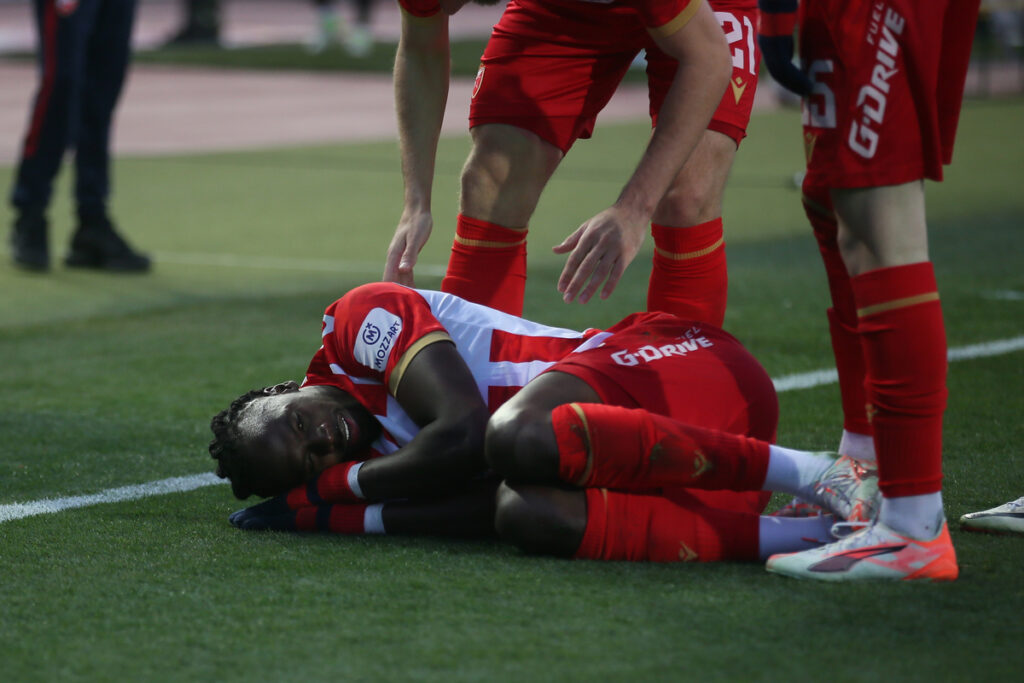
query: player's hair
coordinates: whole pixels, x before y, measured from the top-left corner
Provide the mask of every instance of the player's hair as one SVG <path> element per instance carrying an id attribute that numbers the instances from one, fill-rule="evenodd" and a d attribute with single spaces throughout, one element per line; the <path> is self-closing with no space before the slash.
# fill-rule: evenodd
<path id="1" fill-rule="evenodd" d="M 239 415 L 255 400 L 259 398 L 298 391 L 300 385 L 292 380 L 275 385 L 248 391 L 231 402 L 230 406 L 213 417 L 210 426 L 214 436 L 208 447 L 210 454 L 218 463 L 215 472 L 218 477 L 228 479 L 231 484 L 233 494 L 239 499 L 249 498 L 252 492 L 247 480 L 247 471 L 245 459 L 242 455 L 240 445 L 241 437 L 238 427 Z"/>

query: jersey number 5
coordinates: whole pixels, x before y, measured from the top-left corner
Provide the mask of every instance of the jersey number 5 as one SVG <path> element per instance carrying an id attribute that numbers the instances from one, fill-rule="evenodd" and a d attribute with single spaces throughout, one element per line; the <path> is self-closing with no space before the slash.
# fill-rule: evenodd
<path id="1" fill-rule="evenodd" d="M 833 60 L 813 60 L 807 72 L 807 75 L 812 84 L 812 93 L 804 99 L 802 106 L 802 124 L 807 126 L 830 129 L 836 127 L 836 105 L 834 93 L 826 82 L 820 80 L 821 75 L 833 73 Z"/>

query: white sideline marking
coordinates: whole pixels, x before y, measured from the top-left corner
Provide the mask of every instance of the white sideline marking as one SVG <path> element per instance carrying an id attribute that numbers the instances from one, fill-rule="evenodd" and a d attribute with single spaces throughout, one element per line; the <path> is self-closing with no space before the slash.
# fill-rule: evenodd
<path id="1" fill-rule="evenodd" d="M 207 486 L 228 483 L 212 473 L 170 478 L 141 484 L 104 490 L 96 494 L 50 499 L 43 499 L 26 503 L 17 503 L 0 505 L 0 523 L 43 514 L 54 513 L 69 509 L 85 507 L 103 503 L 111 503 L 134 500 L 150 496 L 189 491 Z"/>
<path id="2" fill-rule="evenodd" d="M 96 494 L 34 501 L 26 503 L 0 504 L 0 523 L 45 514 L 104 503 L 113 503 L 178 492 L 185 492 L 208 486 L 228 483 L 211 473 L 165 479 L 141 484 L 109 489 Z M 1013 338 L 955 348 L 948 351 L 949 362 L 1006 354 L 1024 349 L 1024 335 Z M 777 391 L 782 392 L 815 387 L 837 382 L 837 374 L 834 368 L 784 376 L 773 381 Z"/>
<path id="3" fill-rule="evenodd" d="M 949 349 L 946 357 L 951 362 L 1005 354 L 1024 349 L 1024 336 Z M 825 369 L 785 376 L 772 380 L 778 393 L 794 390 L 810 388 L 838 382 L 838 375 L 836 369 Z"/>
<path id="4" fill-rule="evenodd" d="M 220 267 L 337 273 L 355 273 L 381 275 L 382 265 L 378 263 L 345 261 L 333 259 L 320 259 L 254 256 L 244 256 L 229 254 L 217 254 L 166 252 L 159 252 L 154 255 L 154 260 L 158 263 Z M 446 271 L 445 267 L 437 265 L 417 264 L 416 271 L 424 275 L 435 276 L 443 276 Z"/>

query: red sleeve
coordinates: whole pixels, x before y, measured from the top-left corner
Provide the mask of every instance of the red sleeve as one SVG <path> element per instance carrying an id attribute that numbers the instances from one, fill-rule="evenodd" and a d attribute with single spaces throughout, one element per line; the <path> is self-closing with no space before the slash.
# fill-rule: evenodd
<path id="1" fill-rule="evenodd" d="M 437 14 L 440 10 L 440 4 L 438 0 L 398 0 L 401 7 L 408 13 L 418 17 L 428 17 Z"/>
<path id="2" fill-rule="evenodd" d="M 328 307 L 325 313 L 322 332 L 323 348 L 314 359 L 319 368 L 310 367 L 310 372 L 337 374 L 331 366 L 337 366 L 349 377 L 376 380 L 387 386 L 392 372 L 407 350 L 426 335 L 434 332 L 447 333 L 444 327 L 434 316 L 427 301 L 414 290 L 392 283 L 379 282 L 361 286 L 352 290 Z"/>

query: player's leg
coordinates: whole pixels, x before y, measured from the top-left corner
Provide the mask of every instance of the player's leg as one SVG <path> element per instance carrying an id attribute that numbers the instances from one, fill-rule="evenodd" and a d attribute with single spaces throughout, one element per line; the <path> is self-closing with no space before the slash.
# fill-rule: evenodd
<path id="1" fill-rule="evenodd" d="M 838 237 L 838 225 L 828 188 L 812 186 L 805 183 L 803 189 L 803 206 L 813 230 L 825 268 L 832 304 L 827 313 L 834 356 L 839 379 L 839 385 L 843 414 L 843 432 L 840 439 L 839 452 L 857 459 L 875 461 L 873 434 L 866 407 L 864 359 L 857 327 L 858 323 L 850 276 L 840 252 Z"/>
<path id="2" fill-rule="evenodd" d="M 567 557 L 574 556 L 582 543 L 588 523 L 587 493 L 583 490 L 559 488 L 543 485 L 511 483 L 507 481 L 499 485 L 496 499 L 495 528 L 500 538 L 529 553 Z"/>
<path id="3" fill-rule="evenodd" d="M 624 39 L 624 26 L 595 20 L 590 7 L 553 7 L 536 1 L 524 1 L 507 7 L 484 51 L 470 106 L 470 123 L 474 146 L 462 174 L 462 192 L 456 236 L 442 290 L 515 314 L 521 314 L 526 272 L 526 241 L 528 224 L 541 193 L 566 152 L 579 137 L 589 137 L 597 114 L 610 98 L 638 49 L 642 36 L 633 45 Z M 607 46 L 624 44 L 620 52 L 607 54 Z M 645 35 L 639 23 L 627 30 Z"/>
<path id="4" fill-rule="evenodd" d="M 726 307 L 728 281 L 722 215 L 722 200 L 726 183 L 736 152 L 736 143 L 726 135 L 708 129 L 704 134 L 687 162 L 666 193 L 653 216 L 652 231 L 655 246 L 647 300 L 647 310 L 670 312 L 682 318 L 722 326 Z"/>
<path id="5" fill-rule="evenodd" d="M 801 496 L 834 512 L 844 519 L 870 520 L 875 512 L 876 487 L 872 473 L 847 458 L 836 460 L 826 455 L 781 448 L 750 437 L 684 424 L 674 419 L 646 411 L 596 403 L 571 402 L 574 396 L 595 393 L 582 379 L 552 371 L 536 379 L 494 413 L 488 425 L 484 452 L 490 466 L 511 481 L 586 488 L 605 487 L 633 491 L 647 491 L 669 488 L 746 491 L 777 490 Z"/>
<path id="6" fill-rule="evenodd" d="M 850 272 L 868 378 L 867 393 L 872 418 L 883 500 L 879 520 L 898 531 L 918 539 L 929 539 L 938 534 L 944 522 L 941 492 L 942 417 L 946 402 L 946 341 L 941 307 L 933 268 L 928 258 L 923 182 L 914 181 L 897 186 L 857 189 L 834 190 L 832 196 L 839 222 L 841 251 Z"/>
<path id="7" fill-rule="evenodd" d="M 685 319 L 702 321 L 721 326 L 724 320 L 728 286 L 722 206 L 726 183 L 740 142 L 745 136 L 757 86 L 759 52 L 754 35 L 757 19 L 756 7 L 738 8 L 726 2 L 713 1 L 711 5 L 728 41 L 733 60 L 733 71 L 730 83 L 702 139 L 656 210 L 651 224 L 655 250 L 648 292 L 648 310 L 667 311 Z M 652 118 L 656 124 L 658 112 L 676 65 L 652 45 L 647 47 L 648 73 Z"/>
<path id="8" fill-rule="evenodd" d="M 498 488 L 496 526 L 500 537 L 527 552 L 584 559 L 672 562 L 685 561 L 759 560 L 778 552 L 790 552 L 816 546 L 830 538 L 831 517 L 804 519 L 776 519 L 704 505 L 684 492 L 678 492 L 671 497 L 630 493 L 599 488 L 575 490 L 505 482 Z"/>
<path id="9" fill-rule="evenodd" d="M 462 189 L 455 236 L 446 274 L 441 286 L 443 291 L 517 315 L 522 314 L 527 262 L 527 226 L 543 189 L 562 157 L 562 151 L 528 130 L 505 124 L 484 124 L 472 128 L 473 146 L 462 173 Z"/>

